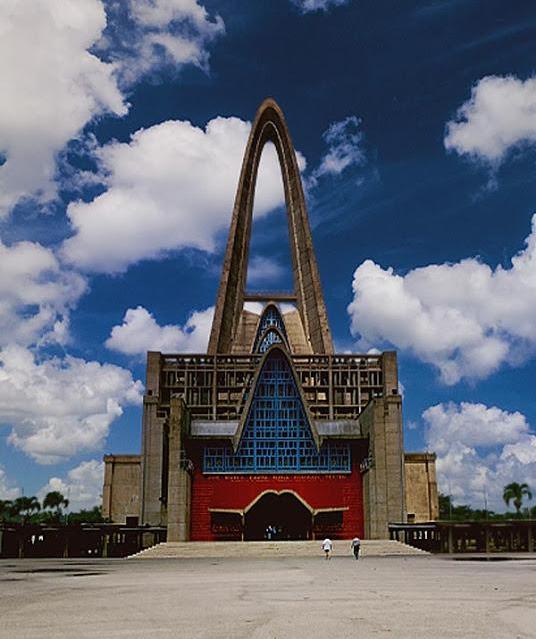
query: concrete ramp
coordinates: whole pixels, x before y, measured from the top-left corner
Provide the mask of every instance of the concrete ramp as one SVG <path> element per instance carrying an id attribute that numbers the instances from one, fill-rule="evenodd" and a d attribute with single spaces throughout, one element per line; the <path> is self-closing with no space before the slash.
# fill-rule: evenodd
<path id="1" fill-rule="evenodd" d="M 237 542 L 167 542 L 159 544 L 133 555 L 128 559 L 178 559 L 201 558 L 250 558 L 303 557 L 322 557 L 321 540 L 315 541 L 281 541 Z M 363 540 L 361 546 L 361 557 L 415 556 L 427 556 L 426 552 L 397 541 L 389 540 Z M 350 540 L 334 540 L 333 545 L 333 556 L 351 556 Z"/>

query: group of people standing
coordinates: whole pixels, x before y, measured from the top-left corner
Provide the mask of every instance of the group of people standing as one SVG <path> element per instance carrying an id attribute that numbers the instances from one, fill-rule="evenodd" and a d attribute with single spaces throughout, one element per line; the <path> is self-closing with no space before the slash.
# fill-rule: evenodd
<path id="1" fill-rule="evenodd" d="M 331 559 L 332 552 L 333 548 L 333 543 L 330 538 L 325 538 L 322 543 L 321 546 L 325 554 L 325 559 L 327 560 Z M 351 549 L 353 553 L 356 560 L 360 559 L 359 558 L 360 547 L 361 543 L 360 539 L 357 536 L 352 539 L 351 544 Z"/>

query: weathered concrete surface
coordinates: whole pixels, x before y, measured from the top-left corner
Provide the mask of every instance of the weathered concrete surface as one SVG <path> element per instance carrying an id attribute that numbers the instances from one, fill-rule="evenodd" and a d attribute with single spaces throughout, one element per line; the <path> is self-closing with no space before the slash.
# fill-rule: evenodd
<path id="1" fill-rule="evenodd" d="M 436 454 L 427 452 L 412 452 L 404 454 L 404 466 L 406 494 L 406 507 L 408 522 L 427 522 L 436 520 L 439 516 L 439 506 L 436 473 Z"/>
<path id="2" fill-rule="evenodd" d="M 0 638 L 5 639 L 65 639 L 95 637 L 222 639 L 344 638 L 361 639 L 379 638 L 406 639 L 418 637 L 504 639 L 535 637 L 536 631 L 536 561 L 487 562 L 449 561 L 430 557 L 365 559 L 355 562 L 349 555 L 326 561 L 322 558 L 267 559 L 254 561 L 237 559 L 215 560 L 96 561 L 34 560 L 0 562 Z"/>
<path id="3" fill-rule="evenodd" d="M 275 541 L 221 542 L 164 542 L 146 549 L 130 557 L 129 559 L 182 558 L 251 559 L 289 557 L 318 557 L 321 540 L 315 541 Z M 421 550 L 394 540 L 362 540 L 360 552 L 363 557 L 420 556 L 429 554 Z M 333 557 L 344 557 L 348 555 L 350 548 L 350 540 L 333 540 Z"/>

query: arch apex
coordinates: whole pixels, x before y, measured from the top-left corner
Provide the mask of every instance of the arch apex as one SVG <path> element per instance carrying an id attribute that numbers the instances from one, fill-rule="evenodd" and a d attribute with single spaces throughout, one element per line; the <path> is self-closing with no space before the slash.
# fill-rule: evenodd
<path id="1" fill-rule="evenodd" d="M 270 109 L 272 109 L 277 112 L 280 117 L 284 120 L 284 114 L 282 109 L 274 97 L 268 96 L 262 101 L 257 110 L 256 115 L 257 117 L 262 113 Z"/>
<path id="2" fill-rule="evenodd" d="M 250 133 L 243 161 L 231 223 L 208 349 L 208 354 L 231 353 L 243 308 L 246 282 L 255 188 L 260 158 L 263 148 L 267 142 L 274 142 L 281 170 L 286 204 L 293 272 L 294 292 L 305 335 L 314 354 L 332 354 L 333 347 L 312 240 L 298 162 L 282 109 L 274 98 L 266 97 L 258 108 Z"/>

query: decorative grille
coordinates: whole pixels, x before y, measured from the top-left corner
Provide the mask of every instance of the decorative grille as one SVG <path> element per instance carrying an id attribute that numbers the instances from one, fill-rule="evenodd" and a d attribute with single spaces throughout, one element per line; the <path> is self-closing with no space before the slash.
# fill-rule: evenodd
<path id="1" fill-rule="evenodd" d="M 288 361 L 277 348 L 267 357 L 260 375 L 237 453 L 229 446 L 206 446 L 204 453 L 204 473 L 261 473 L 280 474 L 284 473 L 351 472 L 350 449 L 348 443 L 328 442 L 318 452 L 308 422 Z"/>
<path id="2" fill-rule="evenodd" d="M 268 305 L 265 310 L 260 320 L 254 344 L 253 352 L 259 352 L 264 353 L 268 349 L 270 345 L 277 342 L 282 342 L 276 331 L 270 331 L 265 335 L 266 331 L 271 328 L 277 328 L 280 333 L 283 337 L 285 341 L 287 340 L 286 329 L 281 315 L 278 309 L 273 305 Z M 266 345 L 265 343 L 267 338 L 271 339 L 272 341 Z M 260 349 L 264 347 L 264 351 Z"/>
<path id="3" fill-rule="evenodd" d="M 276 330 L 269 329 L 265 334 L 258 348 L 258 353 L 264 354 L 273 344 L 282 342 L 280 335 Z"/>

